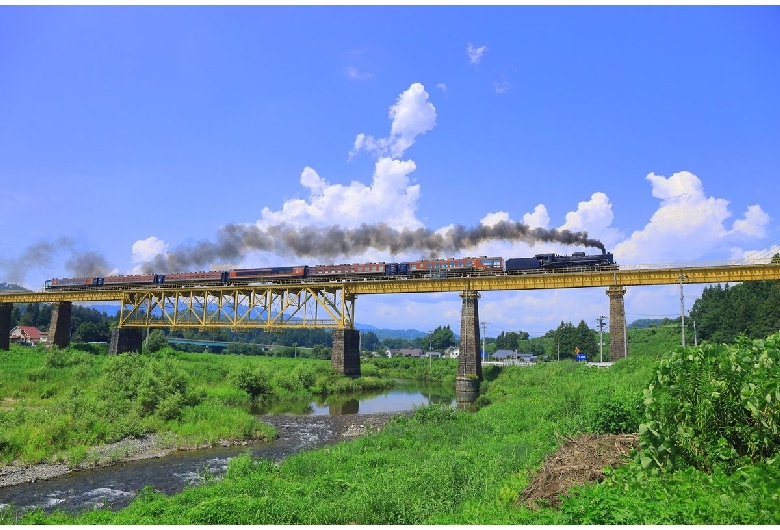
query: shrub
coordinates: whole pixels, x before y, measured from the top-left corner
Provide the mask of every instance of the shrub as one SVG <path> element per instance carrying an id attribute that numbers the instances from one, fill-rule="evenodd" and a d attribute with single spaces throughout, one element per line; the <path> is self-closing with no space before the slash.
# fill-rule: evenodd
<path id="1" fill-rule="evenodd" d="M 271 393 L 271 386 L 269 380 L 269 376 L 262 369 L 258 368 L 253 369 L 249 366 L 245 365 L 236 371 L 230 374 L 229 379 L 233 385 L 247 393 L 252 401 L 256 400 L 259 396 L 265 396 Z"/>
<path id="2" fill-rule="evenodd" d="M 679 348 L 659 364 L 654 382 L 644 392 L 646 409 L 645 422 L 640 425 L 643 468 L 670 470 L 691 466 L 706 472 L 722 467 L 727 472 L 748 461 L 756 462 L 775 454 L 780 447 L 780 335 L 775 333 L 765 341 L 752 341 L 743 336 L 738 339 L 733 346 L 705 344 L 694 348 Z"/>
<path id="3" fill-rule="evenodd" d="M 643 404 L 640 395 L 631 395 L 621 394 L 602 397 L 597 400 L 595 407 L 590 413 L 589 426 L 592 432 L 598 434 L 612 434 L 633 433 L 637 432 L 642 418 Z"/>

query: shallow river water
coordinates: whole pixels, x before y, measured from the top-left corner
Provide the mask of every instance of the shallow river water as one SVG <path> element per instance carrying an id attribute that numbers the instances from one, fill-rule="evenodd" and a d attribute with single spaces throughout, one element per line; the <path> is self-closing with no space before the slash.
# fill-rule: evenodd
<path id="1" fill-rule="evenodd" d="M 278 461 L 297 452 L 336 443 L 375 426 L 384 425 L 394 413 L 410 411 L 416 407 L 436 403 L 456 405 L 454 389 L 415 381 L 400 381 L 392 390 L 348 396 L 335 396 L 331 400 L 276 405 L 270 409 L 252 410 L 277 428 L 280 436 L 275 442 L 177 452 L 164 457 L 128 462 L 97 469 L 78 471 L 50 479 L 0 488 L 0 507 L 11 505 L 25 509 L 40 508 L 47 512 L 56 509 L 75 512 L 101 507 L 119 508 L 127 505 L 145 486 L 150 485 L 158 491 L 170 494 L 178 492 L 187 486 L 200 484 L 208 477 L 219 477 L 226 471 L 229 459 L 250 450 L 255 457 Z"/>

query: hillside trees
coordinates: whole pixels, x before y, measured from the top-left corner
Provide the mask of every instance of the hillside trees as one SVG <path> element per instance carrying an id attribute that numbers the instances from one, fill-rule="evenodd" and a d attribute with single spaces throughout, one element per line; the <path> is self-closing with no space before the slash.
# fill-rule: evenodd
<path id="1" fill-rule="evenodd" d="M 514 350 L 519 348 L 520 341 L 524 341 L 529 339 L 529 334 L 526 332 L 521 331 L 517 332 L 501 332 L 496 339 L 496 349 L 499 350 L 503 349 L 508 350 Z"/>
<path id="2" fill-rule="evenodd" d="M 690 312 L 690 320 L 696 321 L 696 330 L 699 338 L 718 343 L 731 343 L 742 333 L 751 338 L 763 338 L 780 329 L 780 282 L 772 281 L 753 281 L 730 287 L 727 283 L 724 288 L 720 284 L 705 288 L 700 299 L 696 300 Z"/>

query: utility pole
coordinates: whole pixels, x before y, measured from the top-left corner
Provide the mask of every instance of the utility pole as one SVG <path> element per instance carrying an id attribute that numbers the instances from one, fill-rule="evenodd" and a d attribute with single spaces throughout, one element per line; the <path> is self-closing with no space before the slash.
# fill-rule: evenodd
<path id="1" fill-rule="evenodd" d="M 599 316 L 597 320 L 599 324 L 599 336 L 600 356 L 600 363 L 603 363 L 603 333 L 604 319 L 607 317 L 603 316 Z"/>
<path id="2" fill-rule="evenodd" d="M 697 340 L 696 325 L 695 320 L 691 321 L 693 322 L 694 338 L 694 345 L 696 346 L 698 345 Z"/>
<path id="3" fill-rule="evenodd" d="M 685 313 L 684 299 L 683 282 L 686 276 L 681 273 L 679 277 L 680 283 L 680 294 L 681 316 L 681 343 L 684 348 L 685 345 L 685 334 L 684 311 Z"/>

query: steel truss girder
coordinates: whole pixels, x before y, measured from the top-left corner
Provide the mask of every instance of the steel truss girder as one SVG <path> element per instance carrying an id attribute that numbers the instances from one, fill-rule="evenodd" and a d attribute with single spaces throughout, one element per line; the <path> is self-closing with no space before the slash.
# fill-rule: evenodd
<path id="1" fill-rule="evenodd" d="M 337 286 L 323 286 L 301 285 L 170 289 L 137 289 L 123 292 L 118 327 L 198 328 L 264 329 L 268 330 L 292 328 L 354 328 L 354 296 L 345 295 L 344 290 Z"/>

